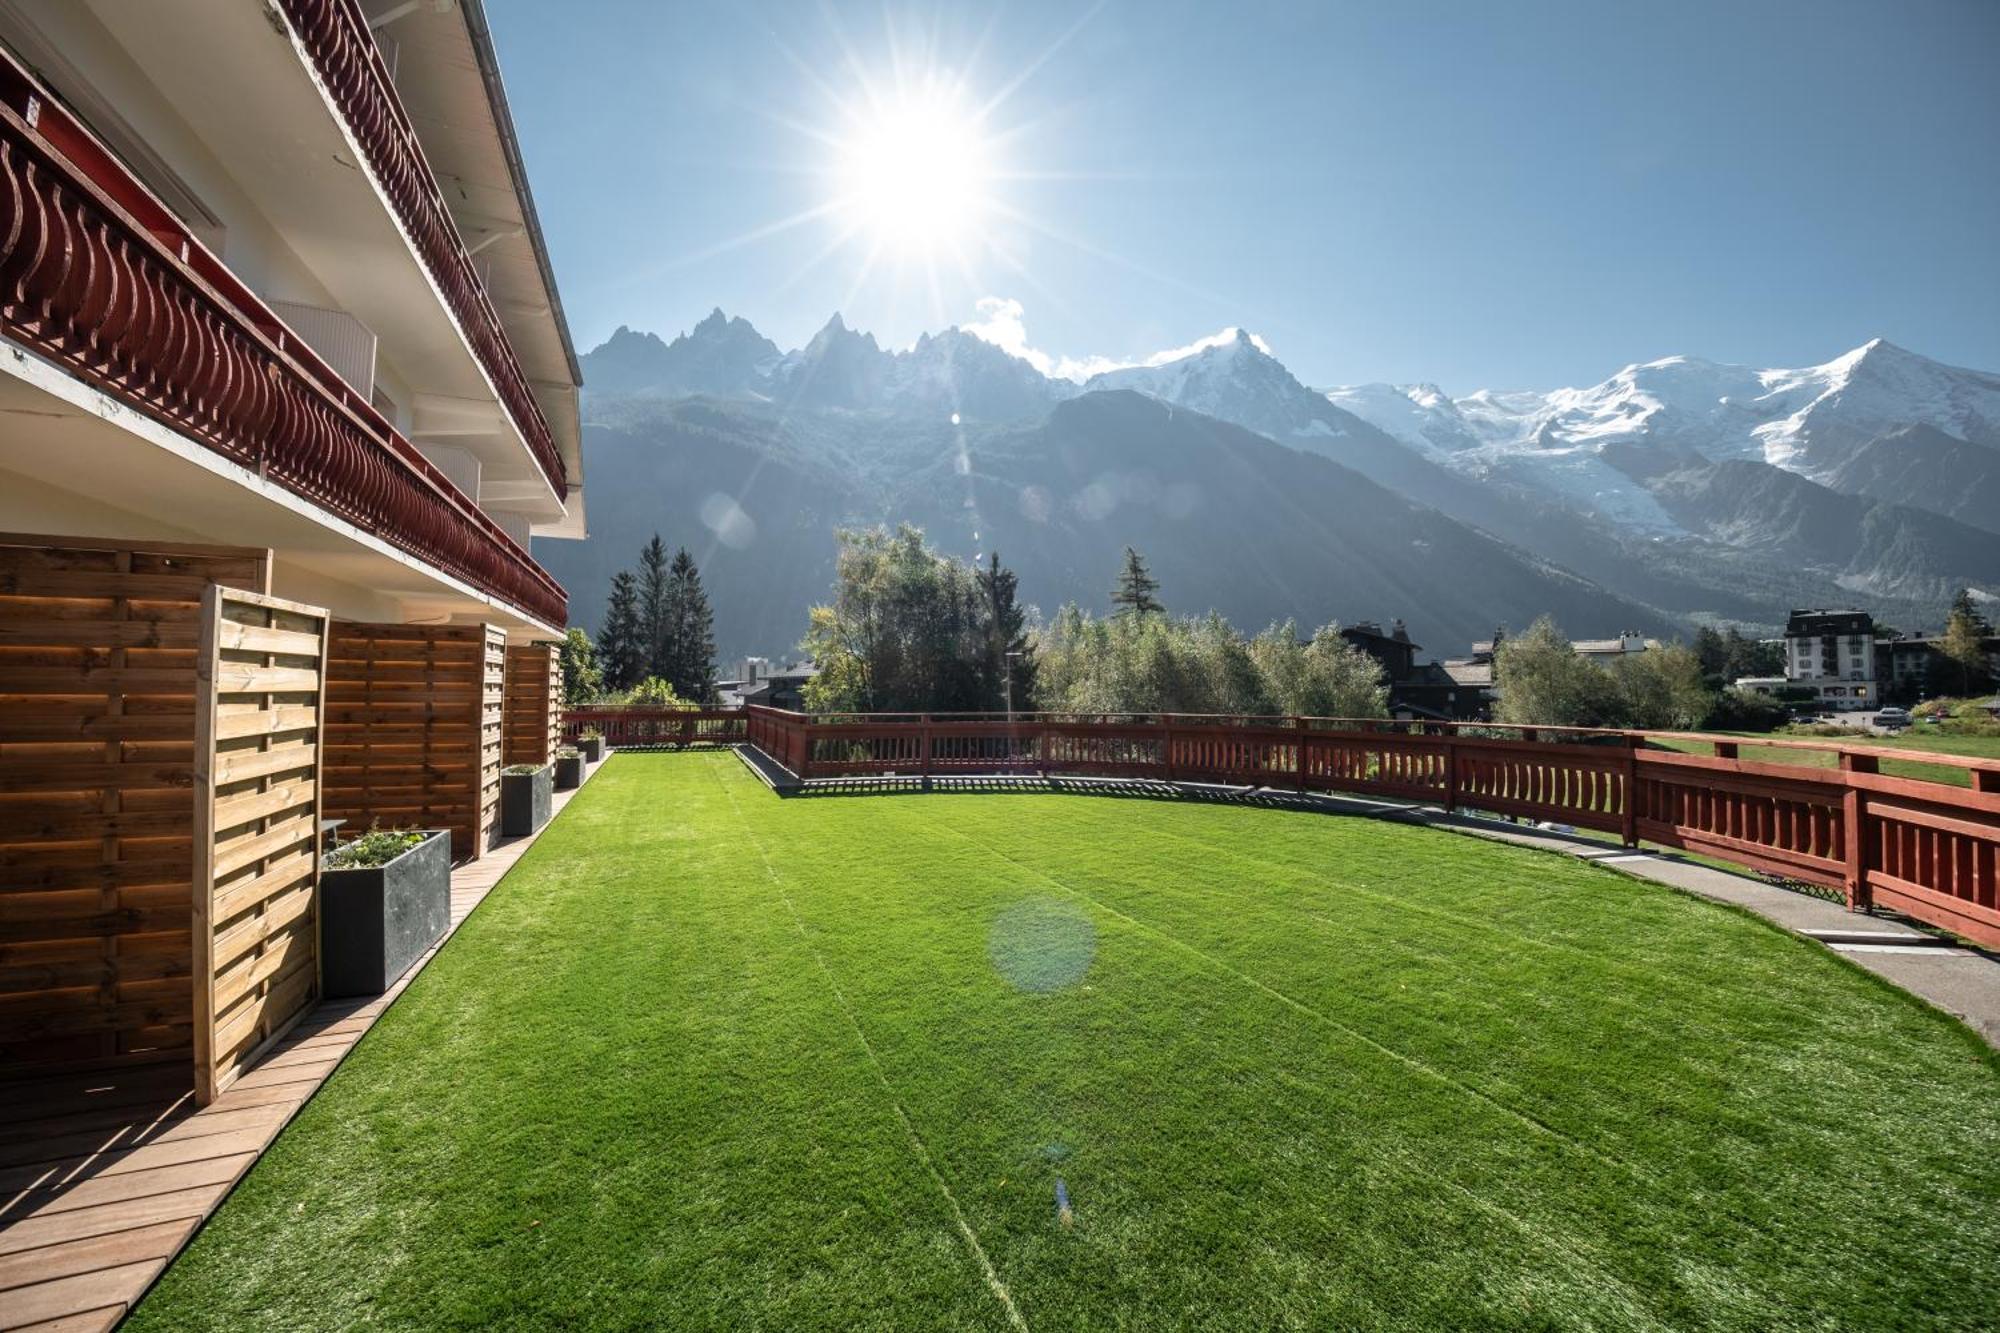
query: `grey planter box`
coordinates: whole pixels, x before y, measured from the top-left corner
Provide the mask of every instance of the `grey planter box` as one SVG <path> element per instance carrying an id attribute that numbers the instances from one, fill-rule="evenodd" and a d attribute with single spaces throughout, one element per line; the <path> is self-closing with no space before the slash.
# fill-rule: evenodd
<path id="1" fill-rule="evenodd" d="M 500 832 L 505 837 L 527 836 L 535 833 L 550 817 L 552 809 L 553 783 L 553 765 L 545 764 L 531 773 L 521 774 L 503 773 L 501 783 Z"/>
<path id="2" fill-rule="evenodd" d="M 600 736 L 579 739 L 576 744 L 579 750 L 587 762 L 593 764 L 600 762 L 604 756 L 604 738 Z"/>
<path id="3" fill-rule="evenodd" d="M 584 766 L 584 757 L 580 753 L 573 756 L 558 756 L 555 760 L 554 789 L 560 791 L 572 790 L 579 787 L 583 778 Z"/>
<path id="4" fill-rule="evenodd" d="M 367 868 L 324 869 L 321 874 L 321 951 L 325 993 L 330 998 L 379 994 L 393 985 L 450 926 L 450 832 L 440 829 L 386 865 Z"/>

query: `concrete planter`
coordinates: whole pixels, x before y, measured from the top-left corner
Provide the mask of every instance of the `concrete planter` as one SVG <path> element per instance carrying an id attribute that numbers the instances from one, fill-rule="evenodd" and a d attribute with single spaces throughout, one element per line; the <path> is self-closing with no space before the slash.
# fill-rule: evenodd
<path id="1" fill-rule="evenodd" d="M 582 738 L 577 741 L 576 746 L 588 763 L 595 764 L 603 759 L 605 751 L 604 737 L 600 736 Z"/>
<path id="2" fill-rule="evenodd" d="M 554 789 L 560 791 L 573 790 L 580 786 L 583 777 L 585 760 L 582 753 L 572 755 L 559 755 L 554 762 Z"/>
<path id="3" fill-rule="evenodd" d="M 326 869 L 321 872 L 321 949 L 325 992 L 328 998 L 379 994 L 395 983 L 448 929 L 450 914 L 450 832 L 439 829 L 392 861 L 378 867 Z"/>
<path id="4" fill-rule="evenodd" d="M 530 773 L 503 773 L 501 779 L 500 830 L 503 837 L 530 836 L 546 823 L 551 816 L 553 789 L 553 764 L 546 764 Z"/>

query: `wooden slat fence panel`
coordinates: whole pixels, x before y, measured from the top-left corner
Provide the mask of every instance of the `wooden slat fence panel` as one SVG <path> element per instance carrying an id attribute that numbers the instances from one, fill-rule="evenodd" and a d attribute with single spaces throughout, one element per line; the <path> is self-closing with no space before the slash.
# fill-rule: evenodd
<path id="1" fill-rule="evenodd" d="M 0 1075 L 187 1059 L 192 1042 L 190 900 L 198 644 L 203 594 L 215 583 L 258 592 L 268 587 L 269 553 L 256 549 L 0 533 L 0 795 Z"/>
<path id="2" fill-rule="evenodd" d="M 562 696 L 560 646 L 554 643 L 534 643 L 507 648 L 505 682 L 505 725 L 503 761 L 506 765 L 545 763 L 552 759 L 562 740 Z"/>
<path id="3" fill-rule="evenodd" d="M 484 849 L 489 785 L 498 791 L 498 715 L 490 719 L 489 671 L 498 682 L 493 645 L 504 642 L 504 632 L 487 625 L 436 626 L 334 622 L 327 663 L 323 816 L 348 820 L 344 836 L 373 826 L 450 829 L 454 858 L 475 857 Z"/>
<path id="4" fill-rule="evenodd" d="M 318 898 L 324 680 L 331 634 L 330 617 L 320 608 L 217 587 L 205 595 L 196 705 L 193 903 L 193 1038 L 196 1099 L 211 1102 L 320 998 Z"/>
<path id="5" fill-rule="evenodd" d="M 480 809 L 475 855 L 483 855 L 497 836 L 504 747 L 506 640 L 504 630 L 488 625 L 485 636 L 481 670 L 480 741 Z"/>

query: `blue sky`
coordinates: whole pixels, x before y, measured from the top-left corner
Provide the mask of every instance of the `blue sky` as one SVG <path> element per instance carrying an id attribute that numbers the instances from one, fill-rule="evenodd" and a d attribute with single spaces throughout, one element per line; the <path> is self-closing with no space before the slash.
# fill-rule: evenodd
<path id="1" fill-rule="evenodd" d="M 896 346 L 926 330 L 978 320 L 981 299 L 1018 301 L 1027 343 L 1050 357 L 1134 359 L 1238 324 L 1257 331 L 1308 384 L 1432 380 L 1450 392 L 1592 383 L 1628 362 L 1681 352 L 1766 366 L 1815 364 L 1879 334 L 1944 361 L 2000 371 L 2000 4 L 1992 0 L 1465 4 L 1167 3 L 1044 4 L 893 6 L 486 0 L 570 323 L 583 350 L 623 323 L 672 336 L 719 304 L 790 348 L 835 311 Z M 930 78 L 959 89 L 959 106 L 996 103 L 973 131 L 985 160 L 979 218 L 954 226 L 952 261 L 927 264 L 873 221 L 842 240 L 854 210 L 823 211 L 853 189 L 854 109 L 897 84 Z"/>

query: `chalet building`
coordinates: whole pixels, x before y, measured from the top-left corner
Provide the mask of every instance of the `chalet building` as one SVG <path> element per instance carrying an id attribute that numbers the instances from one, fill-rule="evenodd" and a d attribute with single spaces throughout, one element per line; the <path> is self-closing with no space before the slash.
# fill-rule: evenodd
<path id="1" fill-rule="evenodd" d="M 723 707 L 758 705 L 797 711 L 804 709 L 803 689 L 818 673 L 818 666 L 809 662 L 774 668 L 767 658 L 756 657 L 742 659 L 736 679 L 717 683 L 718 694 Z"/>
<path id="2" fill-rule="evenodd" d="M 479 856 L 493 838 L 503 764 L 545 764 L 556 736 L 565 591 L 530 555 L 530 540 L 585 534 L 577 367 L 480 1 L 203 0 L 193 3 L 0 0 L 0 763 L 0 863 L 8 873 L 8 965 L 0 974 L 0 1079 L 17 1070 L 176 1061 L 208 1098 L 318 997 L 319 823 L 449 829 L 456 858 Z"/>
<path id="3" fill-rule="evenodd" d="M 1485 666 L 1483 683 L 1455 674 L 1451 664 L 1434 661 L 1418 664 L 1415 659 L 1421 648 L 1410 639 L 1403 621 L 1398 618 L 1385 633 L 1377 622 L 1365 621 L 1341 629 L 1341 636 L 1351 645 L 1375 658 L 1382 666 L 1389 693 L 1388 707 L 1393 717 L 1417 720 L 1475 720 L 1486 716 L 1490 704 L 1491 664 Z"/>
<path id="4" fill-rule="evenodd" d="M 1791 611 L 1784 634 L 1786 678 L 1788 685 L 1813 689 L 1821 706 L 1838 711 L 1875 708 L 1880 702 L 1876 671 L 1875 626 L 1871 615 L 1865 611 L 1809 609 Z"/>
<path id="5" fill-rule="evenodd" d="M 1965 686 L 1959 664 L 1945 657 L 1942 635 L 1900 635 L 1874 640 L 1875 672 L 1884 702 L 1911 703 L 1930 696 L 1958 694 Z M 1986 636 L 1980 641 L 1985 657 L 1987 682 L 2000 681 L 2000 634 Z"/>

